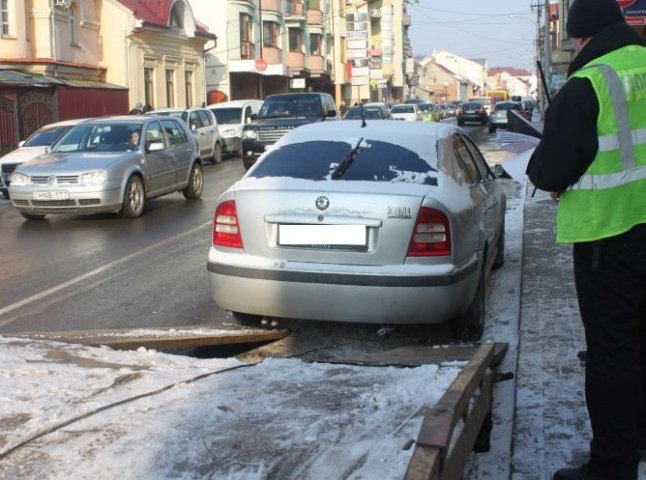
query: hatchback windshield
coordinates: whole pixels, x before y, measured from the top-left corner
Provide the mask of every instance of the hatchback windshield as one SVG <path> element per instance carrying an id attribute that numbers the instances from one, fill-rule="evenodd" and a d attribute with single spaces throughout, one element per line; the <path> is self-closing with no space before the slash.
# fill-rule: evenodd
<path id="1" fill-rule="evenodd" d="M 362 108 L 354 107 L 349 110 L 345 113 L 344 119 L 363 119 L 361 118 L 370 119 L 383 119 L 384 117 L 380 109 L 376 108 Z"/>
<path id="2" fill-rule="evenodd" d="M 240 122 L 242 110 L 241 108 L 215 108 L 211 109 L 217 119 L 217 123 L 221 125 L 224 124 L 239 124 Z"/>
<path id="3" fill-rule="evenodd" d="M 85 125 L 76 126 L 65 135 L 52 151 L 60 153 L 65 152 L 116 152 L 132 150 L 136 150 L 139 145 L 139 139 L 141 135 L 142 123 L 136 123 L 116 123 Z"/>
<path id="4" fill-rule="evenodd" d="M 320 140 L 290 144 L 266 153 L 266 155 L 249 176 L 253 178 L 278 177 L 289 177 L 310 180 L 330 180 L 388 182 L 398 182 L 437 185 L 436 170 L 416 153 L 402 146 L 371 139 L 358 139 L 353 146 L 349 142 Z"/>
<path id="5" fill-rule="evenodd" d="M 54 127 L 36 132 L 25 141 L 22 147 L 31 147 L 50 146 L 57 142 L 57 141 L 74 126 L 71 125 L 66 126 Z"/>

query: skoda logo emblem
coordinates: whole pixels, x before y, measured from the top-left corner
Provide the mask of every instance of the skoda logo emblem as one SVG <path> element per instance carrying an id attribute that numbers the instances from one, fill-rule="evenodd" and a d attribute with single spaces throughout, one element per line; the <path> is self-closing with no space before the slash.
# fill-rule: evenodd
<path id="1" fill-rule="evenodd" d="M 317 209 L 322 210 L 326 210 L 329 206 L 329 199 L 324 196 L 320 196 L 316 199 L 315 204 Z"/>
<path id="2" fill-rule="evenodd" d="M 54 184 L 56 180 L 56 177 L 54 176 L 49 176 L 48 179 L 48 183 L 50 184 Z"/>

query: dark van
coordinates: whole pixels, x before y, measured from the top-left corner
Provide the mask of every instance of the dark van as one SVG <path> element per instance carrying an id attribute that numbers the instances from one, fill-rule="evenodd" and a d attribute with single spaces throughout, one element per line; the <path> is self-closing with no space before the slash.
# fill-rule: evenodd
<path id="1" fill-rule="evenodd" d="M 253 165 L 261 154 L 289 131 L 301 125 L 320 121 L 340 119 L 332 95 L 324 93 L 287 93 L 268 96 L 253 121 L 244 126 L 242 136 L 242 150 L 244 167 L 248 169 Z"/>

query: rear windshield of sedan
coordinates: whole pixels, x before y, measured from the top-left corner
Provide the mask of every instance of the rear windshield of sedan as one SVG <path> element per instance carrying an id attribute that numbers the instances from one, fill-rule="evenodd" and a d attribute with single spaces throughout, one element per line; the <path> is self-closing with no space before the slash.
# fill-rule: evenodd
<path id="1" fill-rule="evenodd" d="M 502 102 L 504 103 L 499 103 L 495 105 L 495 110 L 507 110 L 511 109 L 516 110 L 520 110 L 520 106 L 518 103 L 506 102 Z"/>
<path id="2" fill-rule="evenodd" d="M 354 107 L 347 111 L 343 119 L 363 119 L 361 118 L 370 119 L 384 119 L 383 115 L 380 109 L 376 108 L 360 108 Z"/>
<path id="3" fill-rule="evenodd" d="M 402 146 L 377 140 L 363 139 L 352 145 L 348 142 L 319 140 L 285 145 L 268 152 L 249 175 L 250 178 L 283 177 L 318 181 L 329 180 L 352 181 L 397 182 L 437 185 L 436 170 L 424 159 L 414 152 Z"/>
<path id="4" fill-rule="evenodd" d="M 469 109 L 470 110 L 478 110 L 484 106 L 480 103 L 465 103 L 463 104 L 462 105 L 462 109 L 465 110 Z"/>
<path id="5" fill-rule="evenodd" d="M 396 105 L 391 109 L 391 113 L 395 114 L 396 113 L 415 113 L 415 107 L 412 105 Z"/>

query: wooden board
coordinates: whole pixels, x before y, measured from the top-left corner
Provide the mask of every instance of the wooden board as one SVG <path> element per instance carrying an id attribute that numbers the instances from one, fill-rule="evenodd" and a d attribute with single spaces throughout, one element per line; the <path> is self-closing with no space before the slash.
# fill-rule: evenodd
<path id="1" fill-rule="evenodd" d="M 72 343 L 94 346 L 108 346 L 115 349 L 124 350 L 136 349 L 142 347 L 149 349 L 165 350 L 209 346 L 220 346 L 240 344 L 266 342 L 281 339 L 289 335 L 289 331 L 285 330 L 244 329 L 232 330 L 223 330 L 204 325 L 175 327 L 163 327 L 143 329 L 116 329 L 46 332 L 26 332 L 7 334 L 5 336 Z"/>

